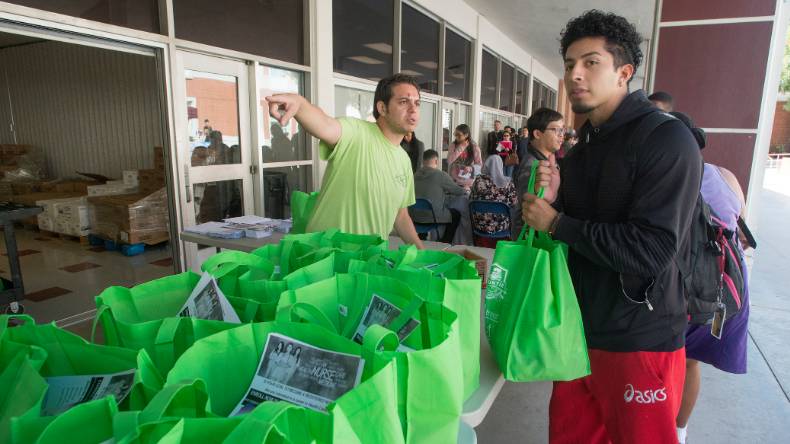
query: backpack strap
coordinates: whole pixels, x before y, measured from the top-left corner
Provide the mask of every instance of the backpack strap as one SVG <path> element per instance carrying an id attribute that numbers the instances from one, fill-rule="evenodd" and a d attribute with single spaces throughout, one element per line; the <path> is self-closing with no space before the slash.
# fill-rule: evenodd
<path id="1" fill-rule="evenodd" d="M 635 129 L 631 132 L 626 145 L 626 151 L 630 168 L 630 178 L 632 182 L 635 179 L 637 163 L 637 151 L 647 140 L 650 135 L 660 126 L 665 123 L 673 120 L 677 120 L 673 115 L 657 110 L 642 117 Z"/>

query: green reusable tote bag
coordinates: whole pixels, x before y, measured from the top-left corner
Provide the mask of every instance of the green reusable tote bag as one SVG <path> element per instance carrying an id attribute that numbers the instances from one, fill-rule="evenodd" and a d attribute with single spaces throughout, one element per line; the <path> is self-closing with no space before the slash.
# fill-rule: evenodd
<path id="1" fill-rule="evenodd" d="M 27 322 L 21 325 L 6 329 L 0 334 L 3 342 L 10 341 L 43 349 L 46 354 L 46 358 L 37 370 L 42 377 L 85 375 L 103 375 L 135 370 L 130 393 L 121 404 L 124 409 L 135 408 L 134 406 L 146 403 L 162 386 L 164 379 L 146 352 L 111 346 L 96 345 L 88 342 L 81 337 L 51 324 L 35 325 L 32 319 L 23 315 Z M 18 316 L 2 315 L 0 319 L 0 325 L 6 326 L 9 318 Z"/>
<path id="2" fill-rule="evenodd" d="M 281 242 L 276 244 L 268 244 L 253 250 L 250 254 L 261 257 L 270 261 L 274 267 L 271 279 L 274 280 L 279 280 L 282 275 L 281 269 L 282 251 L 282 246 Z"/>
<path id="3" fill-rule="evenodd" d="M 48 387 L 44 378 L 39 374 L 38 369 L 44 361 L 37 358 L 30 359 L 29 352 L 45 358 L 46 354 L 42 349 L 36 347 L 36 351 L 19 350 L 13 358 L 3 363 L 4 367 L 0 372 L 0 442 L 10 442 L 11 428 L 11 422 L 13 418 L 23 416 L 27 418 L 37 418 Z M 4 346 L 9 341 L 2 341 Z"/>
<path id="4" fill-rule="evenodd" d="M 316 203 L 318 198 L 319 192 L 306 193 L 299 191 L 294 191 L 291 196 L 291 206 L 292 221 L 293 221 L 290 233 L 298 234 L 305 233 Z"/>
<path id="5" fill-rule="evenodd" d="M 557 380 L 564 381 L 580 378 L 591 373 L 580 310 L 568 269 L 565 251 L 561 242 L 554 241 L 545 234 L 536 235 L 535 230 L 531 227 L 526 238 L 526 225 L 515 242 L 498 242 L 490 270 L 485 299 L 485 326 L 488 339 L 496 361 L 507 380 L 520 382 Z M 534 162 L 528 190 L 534 189 L 537 162 Z M 542 189 L 538 195 L 542 197 Z"/>
<path id="6" fill-rule="evenodd" d="M 286 435 L 296 443 L 309 443 L 313 441 L 304 437 L 304 414 L 288 404 L 274 403 L 259 411 L 237 418 L 219 418 L 206 411 L 208 400 L 205 384 L 199 379 L 189 383 L 173 384 L 160 391 L 142 411 L 119 412 L 113 396 L 78 405 L 56 417 L 30 418 L 15 418 L 12 423 L 12 444 L 34 443 L 39 444 L 89 444 L 114 440 L 118 442 L 158 442 L 179 437 L 175 442 L 187 442 L 264 443 L 268 437 L 277 440 Z M 188 417 L 189 433 L 171 435 L 165 438 L 180 421 Z M 236 425 L 248 424 L 240 430 L 236 430 Z"/>
<path id="7" fill-rule="evenodd" d="M 279 294 L 286 289 L 286 284 L 273 279 L 275 272 L 275 266 L 272 261 L 261 256 L 238 251 L 224 251 L 210 257 L 202 264 L 201 268 L 204 272 L 208 272 L 217 279 L 220 288 L 243 322 L 259 322 L 273 320 Z"/>
<path id="8" fill-rule="evenodd" d="M 339 274 L 333 278 L 296 290 L 290 290 L 282 294 L 278 310 L 278 320 L 301 320 L 323 326 L 327 330 L 340 333 L 343 337 L 352 338 L 375 295 L 398 308 L 402 312 L 392 320 L 388 328 L 398 331 L 412 319 L 421 322 L 402 343 L 413 352 L 403 349 L 375 353 L 376 361 L 387 362 L 394 359 L 397 364 L 399 412 L 407 442 L 455 442 L 464 398 L 463 367 L 461 363 L 457 315 L 437 302 L 427 302 L 402 282 L 390 277 L 357 273 L 353 274 Z"/>
<path id="9" fill-rule="evenodd" d="M 244 397 L 257 370 L 269 333 L 281 334 L 323 349 L 361 356 L 361 346 L 317 326 L 297 323 L 267 322 L 245 325 L 199 340 L 182 355 L 168 375 L 166 386 L 199 378 L 206 383 L 210 406 L 210 412 L 219 416 L 228 416 Z M 403 437 L 397 411 L 397 375 L 393 361 L 381 366 L 376 373 L 370 374 L 366 371 L 361 383 L 329 405 L 326 413 L 304 409 L 310 434 L 321 442 L 350 443 L 403 443 Z"/>
<path id="10" fill-rule="evenodd" d="M 454 312 L 458 316 L 459 352 L 463 368 L 464 388 L 464 400 L 468 399 L 479 386 L 481 326 L 481 281 L 473 263 L 456 254 L 434 251 L 430 253 L 441 253 L 432 258 L 446 266 L 447 278 L 440 278 L 434 270 L 414 267 L 403 264 L 391 268 L 381 257 L 373 258 L 367 262 L 352 260 L 349 266 L 349 273 L 361 272 L 391 277 L 403 283 L 425 300 L 440 303 Z M 400 250 L 401 252 L 417 250 L 411 247 Z M 419 253 L 426 253 L 425 249 Z"/>
<path id="11" fill-rule="evenodd" d="M 281 242 L 281 250 L 280 271 L 282 275 L 286 275 L 293 271 L 321 260 L 333 252 L 337 253 L 341 271 L 345 271 L 348 265 L 348 261 L 352 259 L 360 259 L 365 260 L 386 250 L 389 244 L 378 235 L 363 235 L 344 233 L 336 229 L 330 229 L 325 231 L 285 236 Z"/>
<path id="12" fill-rule="evenodd" d="M 173 316 L 183 304 L 200 278 L 196 273 L 187 272 L 151 281 L 131 288 L 116 286 L 108 288 L 96 297 L 97 311 L 93 325 L 92 342 L 95 342 L 95 333 L 97 326 L 101 323 L 104 336 L 105 344 L 138 350 L 145 349 L 162 375 L 166 375 L 179 355 L 191 346 L 194 341 L 218 332 L 233 328 L 239 325 L 218 321 Z"/>

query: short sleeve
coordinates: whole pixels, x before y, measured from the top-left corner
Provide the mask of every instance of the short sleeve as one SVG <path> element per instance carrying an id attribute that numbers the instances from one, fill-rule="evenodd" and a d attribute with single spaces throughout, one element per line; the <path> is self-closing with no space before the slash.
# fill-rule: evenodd
<path id="1" fill-rule="evenodd" d="M 342 117 L 337 119 L 341 126 L 341 136 L 337 143 L 334 147 L 322 141 L 319 146 L 319 153 L 321 160 L 329 161 L 342 157 L 344 153 L 353 143 L 358 136 L 359 132 L 360 120 L 352 118 Z"/>

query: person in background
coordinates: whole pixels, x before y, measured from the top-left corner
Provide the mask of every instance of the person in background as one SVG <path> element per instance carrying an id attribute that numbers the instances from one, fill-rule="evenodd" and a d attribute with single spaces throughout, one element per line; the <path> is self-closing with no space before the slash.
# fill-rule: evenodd
<path id="1" fill-rule="evenodd" d="M 412 171 L 414 172 L 419 168 L 425 148 L 423 142 L 417 139 L 413 131 L 406 134 L 400 144 L 402 148 L 406 151 L 410 159 L 412 167 Z"/>
<path id="2" fill-rule="evenodd" d="M 393 228 L 405 243 L 423 247 L 408 213 L 408 207 L 415 203 L 413 175 L 409 157 L 399 145 L 404 136 L 416 128 L 420 117 L 420 87 L 415 77 L 402 74 L 395 74 L 379 81 L 374 96 L 373 122 L 350 118 L 333 118 L 298 94 L 275 94 L 266 98 L 271 116 L 284 126 L 293 118 L 309 133 L 321 140 L 320 155 L 328 163 L 314 211 L 307 225 L 307 232 L 320 231 L 335 228 L 350 234 L 375 234 L 387 240 Z"/>
<path id="3" fill-rule="evenodd" d="M 479 171 L 482 167 L 483 162 L 480 147 L 471 139 L 469 126 L 465 124 L 461 124 L 456 127 L 454 134 L 454 141 L 450 144 L 448 152 L 448 172 L 455 182 L 468 190 L 472 185 L 476 171 L 475 168 Z"/>
<path id="4" fill-rule="evenodd" d="M 504 174 L 503 160 L 496 148 L 494 149 L 489 150 L 481 174 L 475 179 L 471 188 L 470 201 L 491 201 L 505 203 L 511 209 L 515 208 L 518 198 L 512 179 Z M 473 213 L 471 222 L 473 230 L 491 234 L 511 229 L 511 214 Z M 478 246 L 494 248 L 500 239 L 474 236 L 474 244 Z"/>
<path id="5" fill-rule="evenodd" d="M 641 89 L 630 93 L 629 84 L 642 60 L 641 37 L 632 23 L 617 15 L 592 9 L 569 21 L 561 35 L 561 52 L 564 64 L 564 83 L 574 113 L 586 115 L 580 131 L 580 141 L 558 170 L 551 160 L 541 162 L 536 179 L 536 189 L 545 188 L 544 199 L 528 194 L 522 203 L 524 223 L 568 245 L 567 264 L 580 308 L 588 350 L 591 374 L 579 379 L 554 383 L 549 409 L 549 442 L 554 443 L 575 443 L 579 442 L 660 444 L 677 443 L 676 421 L 681 403 L 685 373 L 685 340 L 688 315 L 681 266 L 690 256 L 689 234 L 702 178 L 702 161 L 696 140 L 683 123 L 674 118 L 663 122 L 648 134 L 635 134 L 645 120 L 663 117 Z M 632 145 L 632 136 L 645 137 Z"/>
<path id="6" fill-rule="evenodd" d="M 426 199 L 431 202 L 437 222 L 441 224 L 446 224 L 444 234 L 440 241 L 451 244 L 460 221 L 461 214 L 458 210 L 448 207 L 449 200 L 455 197 L 465 195 L 467 190 L 460 186 L 445 172 L 440 169 L 438 151 L 428 149 L 424 152 L 422 166 L 414 173 L 415 197 Z M 415 222 L 422 223 L 432 223 L 433 219 L 431 214 L 422 214 L 418 211 L 413 211 L 412 217 Z"/>
<path id="7" fill-rule="evenodd" d="M 560 160 L 569 154 L 574 145 L 578 142 L 578 137 L 576 131 L 572 128 L 568 128 L 565 133 L 563 142 L 560 147 L 556 154 L 557 159 Z"/>
<path id="8" fill-rule="evenodd" d="M 742 250 L 738 252 L 744 279 L 744 288 L 741 312 L 727 320 L 720 339 L 711 335 L 710 325 L 691 324 L 686 331 L 686 375 L 681 406 L 677 419 L 678 440 L 680 444 L 685 444 L 686 440 L 688 423 L 700 391 L 701 385 L 700 361 L 725 372 L 735 374 L 745 374 L 747 369 L 747 353 L 749 306 L 749 298 L 747 268 Z M 738 217 L 744 217 L 745 201 L 743 192 L 734 174 L 722 167 L 705 162 L 702 176 L 701 196 L 721 221 L 737 236 L 741 233 L 738 229 Z M 682 121 L 692 132 L 701 150 L 706 146 L 706 138 L 703 130 L 695 126 L 689 116 L 679 112 L 669 113 Z M 741 241 L 735 244 L 745 245 Z M 747 243 L 743 248 L 749 248 Z"/>
<path id="9" fill-rule="evenodd" d="M 652 93 L 648 98 L 653 104 L 661 110 L 665 112 L 672 112 L 674 109 L 674 102 L 673 98 L 669 93 L 660 91 Z"/>
<path id="10" fill-rule="evenodd" d="M 520 129 L 520 136 L 517 142 L 516 147 L 516 152 L 520 161 L 526 156 L 529 145 L 529 130 L 527 126 Z M 512 178 L 518 177 L 520 165 L 515 168 Z"/>
<path id="11" fill-rule="evenodd" d="M 210 142 L 210 135 L 213 131 L 213 129 L 211 125 L 210 124 L 209 119 L 205 119 L 204 122 L 204 126 L 202 132 L 202 133 L 204 137 L 204 142 Z"/>
<path id="12" fill-rule="evenodd" d="M 521 201 L 528 192 L 528 187 L 533 161 L 548 161 L 555 157 L 563 142 L 564 134 L 564 124 L 563 115 L 552 109 L 543 107 L 537 110 L 530 116 L 527 122 L 527 128 L 529 136 L 528 147 L 518 167 L 518 173 L 514 178 L 514 182 L 519 198 L 516 215 L 521 215 Z M 512 238 L 517 239 L 523 226 L 523 222 L 520 217 L 515 217 Z"/>
<path id="13" fill-rule="evenodd" d="M 502 138 L 504 131 L 502 127 L 502 122 L 499 120 L 494 120 L 494 130 L 488 133 L 486 140 L 485 148 L 486 152 L 495 147 Z"/>
<path id="14" fill-rule="evenodd" d="M 499 155 L 502 159 L 504 167 L 504 174 L 508 177 L 512 177 L 513 171 L 516 165 L 507 165 L 506 161 L 508 157 L 512 153 L 514 148 L 512 138 L 511 132 L 505 131 L 503 134 L 502 140 L 498 143 L 496 149 Z"/>

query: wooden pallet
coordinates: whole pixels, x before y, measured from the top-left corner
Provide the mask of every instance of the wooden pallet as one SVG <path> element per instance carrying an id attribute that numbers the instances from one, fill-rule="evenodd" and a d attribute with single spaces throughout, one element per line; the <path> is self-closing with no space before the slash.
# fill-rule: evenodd
<path id="1" fill-rule="evenodd" d="M 88 245 L 88 237 L 86 236 L 76 236 L 60 233 L 58 233 L 58 237 L 63 240 L 66 240 L 79 242 L 80 245 Z"/>
<path id="2" fill-rule="evenodd" d="M 88 245 L 88 236 L 76 236 L 44 230 L 39 230 L 39 233 L 43 236 L 55 238 L 58 238 L 62 240 L 73 241 L 78 242 L 82 245 Z"/>

